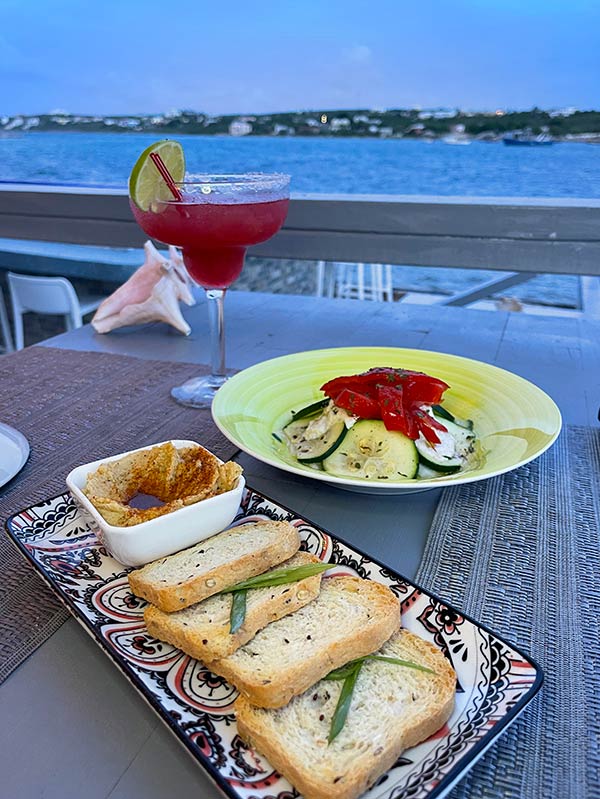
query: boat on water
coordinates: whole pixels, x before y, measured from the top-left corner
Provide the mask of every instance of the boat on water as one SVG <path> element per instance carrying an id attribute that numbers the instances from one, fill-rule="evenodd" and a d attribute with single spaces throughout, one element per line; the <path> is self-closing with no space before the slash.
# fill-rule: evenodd
<path id="1" fill-rule="evenodd" d="M 471 138 L 464 134 L 450 134 L 450 135 L 443 137 L 442 140 L 445 144 L 454 145 L 471 145 Z"/>
<path id="2" fill-rule="evenodd" d="M 510 146 L 544 146 L 553 144 L 553 138 L 547 133 L 534 134 L 529 130 L 524 131 L 514 131 L 505 135 L 503 139 L 504 144 Z"/>

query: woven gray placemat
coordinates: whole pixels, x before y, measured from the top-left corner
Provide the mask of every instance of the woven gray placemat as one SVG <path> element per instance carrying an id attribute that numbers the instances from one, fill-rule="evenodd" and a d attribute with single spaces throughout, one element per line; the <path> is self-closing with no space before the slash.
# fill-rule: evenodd
<path id="1" fill-rule="evenodd" d="M 528 652 L 543 668 L 546 679 L 541 693 L 451 794 L 452 799 L 496 799 L 503 796 L 518 799 L 586 799 L 600 796 L 600 430 L 580 427 L 567 427 L 552 448 L 536 461 L 499 478 L 445 490 L 437 508 L 416 582 L 440 595 Z"/>
<path id="2" fill-rule="evenodd" d="M 125 356 L 42 347 L 34 347 L 0 358 L 0 421 L 19 429 L 28 439 L 31 449 L 30 460 L 14 479 L 0 489 L 0 683 L 65 621 L 68 615 L 56 597 L 14 548 L 4 529 L 4 523 L 10 515 L 65 490 L 65 476 L 76 465 L 122 451 L 173 438 L 197 440 L 226 461 L 238 451 L 214 426 L 209 412 L 181 407 L 170 398 L 170 388 L 184 380 L 209 370 L 197 365 L 144 360 Z"/>

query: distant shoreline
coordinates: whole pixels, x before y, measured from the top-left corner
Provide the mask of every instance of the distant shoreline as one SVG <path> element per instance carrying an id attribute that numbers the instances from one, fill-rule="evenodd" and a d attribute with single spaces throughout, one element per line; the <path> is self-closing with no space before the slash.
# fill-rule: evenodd
<path id="1" fill-rule="evenodd" d="M 169 131 L 169 135 L 163 138 L 181 137 L 230 140 L 242 138 L 247 139 L 262 139 L 315 140 L 336 141 L 345 140 L 349 141 L 364 140 L 393 142 L 444 143 L 445 135 L 424 138 L 417 136 L 396 136 L 384 137 L 372 135 L 370 136 L 357 134 L 340 136 L 335 134 L 321 134 L 317 136 L 304 135 L 276 136 L 258 133 L 240 137 L 225 133 L 191 133 L 184 131 Z M 0 143 L 3 139 L 56 134 L 79 135 L 112 135 L 123 137 L 138 135 L 150 136 L 157 135 L 159 131 L 113 130 L 88 130 L 77 128 L 64 129 L 35 130 L 3 132 L 0 128 Z M 553 138 L 553 144 L 600 144 L 600 132 L 580 137 L 571 136 L 567 137 Z M 503 143 L 503 136 L 491 138 L 484 138 L 468 137 L 468 144 L 481 144 L 490 145 Z"/>
<path id="2" fill-rule="evenodd" d="M 498 141 L 509 135 L 519 134 L 531 137 L 543 135 L 557 141 L 600 142 L 600 111 L 583 111 L 573 108 L 545 110 L 535 108 L 528 111 L 465 112 L 454 109 L 325 110 L 266 114 L 222 115 L 216 116 L 189 110 L 175 111 L 164 114 L 98 115 L 80 115 L 58 110 L 49 114 L 0 116 L 0 136 L 34 132 L 141 133 L 150 133 L 162 138 L 175 135 L 229 136 L 241 138 L 259 136 L 267 137 L 410 139 L 433 141 L 444 138 L 448 144 L 469 143 L 473 141 Z"/>

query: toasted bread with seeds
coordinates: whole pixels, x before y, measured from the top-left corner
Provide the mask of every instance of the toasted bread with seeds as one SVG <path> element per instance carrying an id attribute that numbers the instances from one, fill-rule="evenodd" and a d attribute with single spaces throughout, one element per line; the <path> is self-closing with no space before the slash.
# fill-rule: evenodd
<path id="1" fill-rule="evenodd" d="M 299 550 L 300 537 L 296 528 L 287 522 L 262 521 L 238 526 L 207 539 L 192 547 L 162 559 L 155 561 L 129 573 L 128 577 L 131 591 L 167 613 L 186 608 L 242 581 L 259 574 L 289 558 Z"/>
<path id="2" fill-rule="evenodd" d="M 348 576 L 323 578 L 319 597 L 293 614 L 274 622 L 263 629 L 250 641 L 228 657 L 207 664 L 209 668 L 229 681 L 254 704 L 263 707 L 280 707 L 323 677 L 330 671 L 353 659 L 376 651 L 400 626 L 400 610 L 399 601 L 389 588 L 376 582 Z"/>
<path id="3" fill-rule="evenodd" d="M 166 613 L 149 604 L 145 610 L 144 617 L 149 633 L 156 638 L 176 646 L 191 656 L 205 662 L 226 657 L 253 638 L 256 633 L 270 623 L 294 612 L 307 604 L 318 596 L 322 574 L 317 574 L 299 581 L 277 586 L 254 589 L 247 591 L 245 619 L 242 625 L 234 634 L 230 634 L 230 615 L 232 603 L 232 594 L 223 594 L 211 597 L 187 608 L 173 613 Z M 318 558 L 305 552 L 298 552 L 292 558 L 274 567 L 275 569 L 296 567 L 312 563 L 320 563 Z"/>
<path id="4" fill-rule="evenodd" d="M 365 661 L 355 683 L 348 715 L 340 733 L 330 744 L 327 738 L 343 682 L 322 680 L 281 709 L 270 710 L 254 707 L 246 697 L 240 696 L 234 705 L 240 737 L 266 756 L 273 767 L 285 776 L 306 799 L 356 799 L 392 766 L 404 750 L 421 742 L 439 730 L 449 719 L 455 703 L 456 674 L 440 650 L 407 630 L 400 630 L 381 649 L 378 654 L 411 661 L 432 669 L 435 675 L 380 661 Z"/>

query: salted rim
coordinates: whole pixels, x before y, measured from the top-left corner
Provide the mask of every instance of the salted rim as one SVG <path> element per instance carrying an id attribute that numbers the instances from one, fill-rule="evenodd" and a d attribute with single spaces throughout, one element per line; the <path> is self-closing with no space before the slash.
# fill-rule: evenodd
<path id="1" fill-rule="evenodd" d="M 282 187 L 291 180 L 290 175 L 283 173 L 262 173 L 258 172 L 254 173 L 250 173 L 229 174 L 225 173 L 221 174 L 204 174 L 200 173 L 186 174 L 184 181 L 176 181 L 175 185 L 184 187 L 189 186 L 198 186 L 214 184 L 220 186 L 238 186 L 250 187 L 271 186 L 281 184 Z"/>

